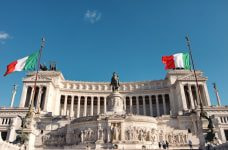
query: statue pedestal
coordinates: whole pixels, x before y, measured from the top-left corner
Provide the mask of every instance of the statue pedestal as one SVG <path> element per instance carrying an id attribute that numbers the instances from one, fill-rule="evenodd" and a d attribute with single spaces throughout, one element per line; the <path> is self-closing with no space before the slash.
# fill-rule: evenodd
<path id="1" fill-rule="evenodd" d="M 121 94 L 117 91 L 116 91 L 112 93 L 107 97 L 107 114 L 125 114 L 124 105 L 124 99 Z"/>

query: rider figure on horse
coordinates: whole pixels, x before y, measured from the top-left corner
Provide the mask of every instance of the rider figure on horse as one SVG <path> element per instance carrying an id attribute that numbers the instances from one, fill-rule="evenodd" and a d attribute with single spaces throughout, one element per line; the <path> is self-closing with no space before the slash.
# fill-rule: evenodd
<path id="1" fill-rule="evenodd" d="M 110 86 L 112 86 L 112 90 L 113 92 L 118 91 L 119 87 L 120 87 L 119 78 L 119 77 L 116 72 L 114 72 L 112 78 L 111 77 L 111 82 Z"/>

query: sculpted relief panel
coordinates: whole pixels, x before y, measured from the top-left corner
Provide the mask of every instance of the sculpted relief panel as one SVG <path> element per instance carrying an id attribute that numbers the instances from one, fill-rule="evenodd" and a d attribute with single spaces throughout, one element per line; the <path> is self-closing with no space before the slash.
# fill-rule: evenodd
<path id="1" fill-rule="evenodd" d="M 179 132 L 181 133 L 173 132 L 165 132 L 165 133 L 161 130 L 157 130 L 153 128 L 139 127 L 131 126 L 128 128 L 126 128 L 125 133 L 125 140 L 130 141 L 137 141 L 142 142 L 146 141 L 154 143 L 163 142 L 161 141 L 166 141 L 171 145 L 183 145 L 188 144 L 188 135 L 187 133 Z"/>
<path id="2" fill-rule="evenodd" d="M 75 145 L 87 143 L 95 143 L 98 139 L 101 141 L 105 140 L 104 139 L 104 131 L 100 126 L 98 129 L 94 128 L 87 128 L 83 129 L 81 128 L 69 129 L 69 131 L 64 130 L 66 131 L 62 132 L 63 131 L 57 131 L 51 132 L 43 136 L 42 139 L 43 144 L 47 146 L 63 146 L 67 144 L 68 145 Z"/>
<path id="3" fill-rule="evenodd" d="M 112 136 L 111 141 L 118 141 L 122 138 L 120 136 L 121 134 L 121 128 L 120 123 L 112 123 L 111 128 L 111 138 Z"/>
<path id="4" fill-rule="evenodd" d="M 156 131 L 153 127 L 151 130 L 151 128 L 130 126 L 130 127 L 125 130 L 125 140 L 130 141 L 147 141 L 156 142 L 157 140 L 157 136 Z"/>
<path id="5" fill-rule="evenodd" d="M 72 126 L 67 126 L 68 128 L 67 130 L 65 129 L 55 131 L 47 134 L 42 137 L 43 144 L 47 146 L 54 146 L 75 145 L 84 144 L 91 143 L 89 144 L 102 143 L 116 143 L 124 141 L 134 144 L 135 142 L 139 143 L 143 143 L 158 144 L 158 142 L 168 142 L 170 146 L 183 145 L 187 145 L 189 140 L 188 133 L 183 132 L 179 130 L 166 131 L 162 130 L 158 130 L 155 128 L 150 126 L 149 124 L 145 125 L 137 126 L 129 125 L 118 122 L 108 124 L 103 124 L 99 123 L 93 126 L 86 126 L 86 124 L 80 125 L 75 126 L 76 124 Z"/>
<path id="6" fill-rule="evenodd" d="M 55 132 L 57 133 L 47 134 L 42 137 L 42 143 L 45 145 L 62 146 L 66 144 L 66 136 L 64 132 Z"/>

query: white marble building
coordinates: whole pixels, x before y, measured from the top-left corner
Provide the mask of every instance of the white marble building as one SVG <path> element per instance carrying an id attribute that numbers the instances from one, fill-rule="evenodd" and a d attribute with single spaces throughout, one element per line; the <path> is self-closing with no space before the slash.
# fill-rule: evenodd
<path id="1" fill-rule="evenodd" d="M 109 97 L 112 92 L 110 86 L 110 82 L 90 82 L 65 80 L 61 72 L 55 71 L 39 71 L 38 80 L 34 100 L 34 106 L 37 112 L 33 130 L 29 140 L 30 145 L 30 149 L 40 150 L 53 149 L 109 149 L 113 148 L 120 149 L 159 149 L 159 143 L 169 142 L 169 149 L 188 149 L 191 142 L 193 149 L 203 148 L 205 144 L 204 137 L 208 124 L 207 120 L 201 120 L 199 116 L 200 110 L 199 103 L 199 94 L 197 89 L 193 72 L 184 70 L 173 70 L 168 72 L 164 80 L 160 80 L 133 82 L 120 82 L 121 86 L 119 90 L 119 97 L 123 102 L 123 109 L 125 113 L 119 114 L 109 114 L 108 107 Z M 6 142 L 11 142 L 15 140 L 16 136 L 16 130 L 20 129 L 21 122 L 17 115 L 25 116 L 31 102 L 31 98 L 35 77 L 35 72 L 30 72 L 23 80 L 23 89 L 20 102 L 19 107 L 15 108 L 0 108 L 0 125 L 1 139 Z M 206 83 L 207 79 L 201 71 L 196 71 L 199 84 L 199 88 L 204 109 L 209 116 L 213 115 L 213 120 L 215 127 L 216 135 L 221 143 L 225 143 L 228 139 L 228 107 L 222 106 L 211 106 L 211 103 Z"/>

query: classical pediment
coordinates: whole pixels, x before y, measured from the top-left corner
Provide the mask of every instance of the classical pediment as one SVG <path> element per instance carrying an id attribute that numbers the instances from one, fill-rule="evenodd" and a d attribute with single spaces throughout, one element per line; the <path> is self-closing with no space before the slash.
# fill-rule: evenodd
<path id="1" fill-rule="evenodd" d="M 187 81 L 193 81 L 194 80 L 195 82 L 196 78 L 195 80 L 195 75 L 193 74 L 188 74 L 190 75 L 183 76 L 179 78 L 178 79 L 178 80 Z M 205 81 L 208 79 L 200 74 L 197 75 L 197 80 L 201 81 Z"/>
<path id="2" fill-rule="evenodd" d="M 44 76 L 42 76 L 38 75 L 37 80 L 38 81 L 47 81 L 45 82 L 50 81 L 48 82 L 52 81 L 52 79 L 48 77 Z M 31 77 L 24 78 L 23 82 L 24 81 L 35 81 L 35 78 L 37 77 L 33 76 Z"/>

